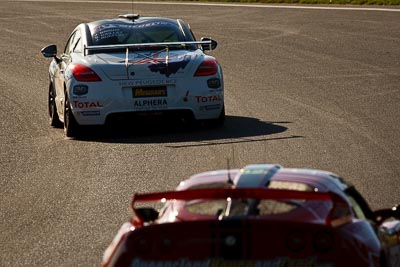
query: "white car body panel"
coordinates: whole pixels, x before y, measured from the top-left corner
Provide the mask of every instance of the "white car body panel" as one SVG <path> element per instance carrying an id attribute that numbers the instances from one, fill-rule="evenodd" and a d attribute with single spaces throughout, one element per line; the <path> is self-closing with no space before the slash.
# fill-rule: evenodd
<path id="1" fill-rule="evenodd" d="M 55 58 L 50 65 L 49 70 L 51 83 L 53 83 L 56 92 L 55 103 L 60 121 L 64 122 L 64 109 L 65 97 L 68 97 L 71 107 L 72 114 L 78 125 L 104 125 L 111 114 L 118 114 L 140 112 L 190 112 L 195 120 L 207 120 L 218 119 L 224 111 L 224 87 L 222 71 L 219 63 L 215 74 L 204 76 L 194 76 L 198 68 L 204 60 L 215 58 L 204 53 L 202 49 L 197 44 L 198 49 L 177 49 L 175 45 L 172 49 L 159 47 L 157 49 L 149 47 L 140 51 L 133 49 L 120 50 L 115 51 L 106 49 L 90 53 L 90 47 L 83 46 L 76 51 L 71 51 L 64 60 L 65 50 L 60 59 Z M 78 81 L 71 71 L 70 65 L 82 65 L 91 69 L 100 77 L 101 81 Z M 87 87 L 87 93 L 83 94 L 74 92 L 74 87 Z M 208 87 L 208 82 L 211 78 L 219 81 L 217 86 Z M 84 26 L 80 25 L 73 31 L 76 32 L 79 27 L 83 29 Z"/>
<path id="2" fill-rule="evenodd" d="M 66 72 L 66 87 L 71 100 L 73 114 L 80 125 L 103 125 L 108 115 L 114 113 L 165 110 L 177 110 L 186 109 L 192 111 L 196 120 L 217 119 L 223 107 L 224 97 L 223 83 L 219 89 L 211 89 L 205 86 L 210 76 L 200 77 L 193 77 L 193 74 L 205 56 L 201 50 L 193 52 L 184 51 L 182 54 L 191 58 L 189 66 L 185 67 L 185 72 L 181 70 L 168 76 L 150 71 L 148 66 L 154 66 L 153 61 L 147 59 L 148 62 L 141 62 L 134 56 L 129 57 L 130 62 L 135 60 L 140 62 L 126 67 L 124 62 L 125 54 L 100 54 L 90 55 L 83 59 L 78 58 L 74 60 L 77 64 L 84 64 L 94 70 L 101 78 L 102 82 L 80 82 L 75 80 L 72 75 Z M 168 97 L 134 97 L 132 88 L 147 87 L 166 86 Z M 90 88 L 88 94 L 83 96 L 75 95 L 72 90 L 75 85 L 86 85 Z M 58 98 L 58 111 L 61 111 L 63 98 Z M 174 51 L 170 53 L 179 60 L 183 57 Z M 158 57 L 165 58 L 165 52 Z M 130 72 L 135 72 L 135 76 L 130 76 Z M 220 72 L 214 77 L 221 77 Z M 62 112 L 58 114 L 62 118 Z"/>

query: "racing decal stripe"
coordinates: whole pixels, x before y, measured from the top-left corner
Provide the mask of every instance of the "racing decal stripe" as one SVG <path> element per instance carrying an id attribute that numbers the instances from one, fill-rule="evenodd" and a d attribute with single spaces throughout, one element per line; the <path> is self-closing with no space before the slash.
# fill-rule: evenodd
<path id="1" fill-rule="evenodd" d="M 264 187 L 268 185 L 271 179 L 277 172 L 280 168 L 280 165 L 264 164 L 255 164 L 253 165 L 249 165 L 244 168 L 240 171 L 240 175 L 236 183 L 236 188 L 253 188 Z"/>

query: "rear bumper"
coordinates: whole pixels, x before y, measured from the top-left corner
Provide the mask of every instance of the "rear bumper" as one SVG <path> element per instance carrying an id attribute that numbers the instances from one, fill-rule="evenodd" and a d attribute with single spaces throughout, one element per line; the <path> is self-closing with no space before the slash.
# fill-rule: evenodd
<path id="1" fill-rule="evenodd" d="M 108 115 L 106 119 L 105 124 L 110 125 L 127 124 L 141 122 L 145 123 L 149 121 L 157 123 L 158 122 L 179 122 L 194 121 L 194 113 L 190 110 L 155 110 L 153 111 L 142 111 L 130 112 L 112 113 Z"/>
<path id="2" fill-rule="evenodd" d="M 185 109 L 168 109 L 137 111 L 133 111 L 131 110 L 106 112 L 100 108 L 88 110 L 83 110 L 75 109 L 73 113 L 76 120 L 80 125 L 99 125 L 112 124 L 121 122 L 128 123 L 133 123 L 139 121 L 144 121 L 148 119 L 155 119 L 153 120 L 165 119 L 173 121 L 186 121 L 201 120 L 218 119 L 221 113 L 223 107 L 223 103 L 211 107 L 214 109 L 202 111 L 187 108 Z"/>
<path id="3" fill-rule="evenodd" d="M 107 250 L 103 259 L 103 266 L 205 266 L 209 267 L 222 266 L 247 266 L 251 267 L 266 266 L 319 266 L 330 267 L 353 266 L 365 267 L 378 266 L 376 260 L 373 255 L 379 256 L 379 252 L 369 251 L 354 245 L 358 242 L 353 237 L 345 235 L 336 229 L 323 225 L 283 222 L 277 224 L 273 222 L 232 220 L 233 221 L 188 221 L 146 226 L 142 228 L 136 228 L 128 223 L 121 228 L 116 238 Z M 326 240 L 331 240 L 331 246 L 326 247 Z"/>
<path id="4" fill-rule="evenodd" d="M 73 93 L 73 84 L 69 85 L 69 92 L 72 111 L 77 122 L 81 125 L 103 125 L 113 120 L 124 119 L 130 120 L 142 118 L 153 115 L 157 118 L 160 114 L 169 118 L 174 117 L 193 118 L 197 120 L 218 119 L 224 106 L 224 92 L 223 87 L 216 89 L 210 89 L 207 85 L 207 77 L 203 80 L 198 80 L 198 82 L 169 84 L 162 85 L 168 89 L 168 96 L 157 96 L 139 97 L 134 95 L 133 91 L 133 86 L 113 82 L 109 84 L 86 84 L 89 87 L 87 95 L 80 96 Z"/>

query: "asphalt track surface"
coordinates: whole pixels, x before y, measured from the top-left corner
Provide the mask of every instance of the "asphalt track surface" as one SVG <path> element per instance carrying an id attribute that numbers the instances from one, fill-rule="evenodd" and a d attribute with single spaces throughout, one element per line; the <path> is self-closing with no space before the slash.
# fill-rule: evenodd
<path id="1" fill-rule="evenodd" d="M 368 10 L 334 10 L 176 5 L 134 4 L 134 12 L 144 15 L 179 17 L 190 23 L 197 36 L 211 36 L 220 43 L 213 53 L 224 67 L 227 120 L 223 129 L 186 129 L 145 124 L 138 134 L 132 131 L 97 129 L 78 140 L 65 138 L 63 130 L 49 127 L 47 117 L 48 61 L 38 51 L 47 44 L 55 43 L 62 49 L 72 29 L 79 23 L 132 12 L 130 3 L 112 3 L 30 2 L 0 1 L 0 189 L 0 266 L 98 266 L 105 249 L 122 223 L 128 220 L 130 214 L 129 205 L 133 193 L 173 189 L 184 177 L 203 171 L 225 168 L 229 157 L 231 167 L 238 168 L 251 163 L 278 163 L 287 167 L 303 167 L 329 170 L 341 175 L 358 187 L 374 209 L 388 207 L 400 202 L 400 13 Z"/>

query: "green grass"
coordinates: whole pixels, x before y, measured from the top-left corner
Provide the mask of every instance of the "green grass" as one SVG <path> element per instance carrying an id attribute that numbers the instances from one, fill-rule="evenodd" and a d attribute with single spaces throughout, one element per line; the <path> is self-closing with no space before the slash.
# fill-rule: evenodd
<path id="1" fill-rule="evenodd" d="M 345 4 L 354 5 L 390 5 L 388 6 L 400 5 L 400 0 L 214 0 L 210 1 L 206 0 L 198 0 L 201 2 L 225 2 L 248 3 L 276 3 L 299 4 L 336 4 L 347 5 Z"/>

